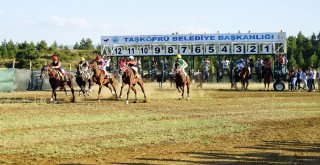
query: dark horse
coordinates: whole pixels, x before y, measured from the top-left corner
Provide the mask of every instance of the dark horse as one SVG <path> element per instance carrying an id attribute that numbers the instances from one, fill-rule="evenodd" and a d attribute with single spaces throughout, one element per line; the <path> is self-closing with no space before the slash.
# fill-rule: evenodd
<path id="1" fill-rule="evenodd" d="M 133 71 L 132 70 L 129 66 L 124 66 L 120 68 L 120 72 L 122 75 L 122 84 L 119 98 L 121 98 L 122 94 L 123 87 L 124 87 L 127 83 L 129 87 L 128 87 L 126 103 L 126 104 L 130 103 L 128 102 L 128 98 L 130 93 L 130 89 L 132 89 L 134 91 L 135 95 L 135 102 L 137 102 L 137 92 L 135 88 L 134 88 L 137 83 L 141 88 L 142 91 L 144 95 L 144 102 L 147 102 L 147 100 L 144 89 L 144 83 L 141 77 L 138 77 L 136 78 Z"/>
<path id="2" fill-rule="evenodd" d="M 176 84 L 176 87 L 178 90 L 180 94 L 180 89 L 182 92 L 182 99 L 184 99 L 184 89 L 186 85 L 187 88 L 187 100 L 189 100 L 189 96 L 190 84 L 190 78 L 187 74 L 186 77 L 183 72 L 180 68 L 180 65 L 179 64 L 175 64 L 176 70 L 175 80 Z"/>
<path id="3" fill-rule="evenodd" d="M 241 90 L 247 90 L 249 83 L 249 68 L 247 67 L 245 67 L 241 69 L 239 74 L 239 70 L 238 72 L 236 67 L 235 69 L 234 67 L 233 72 L 233 80 L 231 86 L 232 89 L 234 87 L 236 90 L 237 88 L 237 82 L 239 82 L 240 80 L 242 87 L 241 85 Z"/>
<path id="4" fill-rule="evenodd" d="M 107 76 L 106 78 L 106 74 L 104 70 L 101 70 L 99 69 L 96 61 L 92 61 L 90 64 L 91 69 L 92 67 L 93 74 L 92 78 L 93 82 L 99 85 L 98 97 L 98 101 L 100 101 L 100 97 L 101 91 L 103 85 L 110 89 L 111 93 L 115 96 L 117 100 L 118 98 L 115 86 L 116 86 L 116 80 L 113 74 L 110 73 L 108 78 Z M 114 91 L 113 93 L 112 89 L 108 86 L 110 84 L 111 85 Z"/>
<path id="5" fill-rule="evenodd" d="M 264 79 L 264 83 L 265 91 L 268 90 L 269 92 L 269 86 L 271 77 L 271 73 L 270 69 L 265 69 L 263 77 Z M 265 87 L 268 85 L 268 88 Z"/>
<path id="6" fill-rule="evenodd" d="M 56 91 L 58 87 L 63 88 L 66 93 L 67 94 L 66 90 L 65 85 L 67 85 L 70 87 L 72 94 L 72 102 L 76 101 L 75 100 L 73 84 L 72 79 L 72 75 L 68 73 L 66 73 L 66 75 L 68 79 L 68 81 L 63 81 L 62 82 L 61 77 L 58 72 L 58 71 L 46 65 L 44 65 L 41 70 L 41 79 L 44 79 L 46 75 L 49 75 L 49 82 L 51 86 L 52 90 L 52 96 L 50 100 L 56 102 Z"/>
<path id="7" fill-rule="evenodd" d="M 81 95 L 81 91 L 85 97 L 86 92 L 89 96 L 91 93 L 91 88 L 92 84 L 91 79 L 92 78 L 90 73 L 89 72 L 85 72 L 81 70 L 78 70 L 76 73 L 76 82 L 80 88 L 79 95 L 80 97 Z M 86 90 L 86 85 L 88 82 L 88 90 Z"/>

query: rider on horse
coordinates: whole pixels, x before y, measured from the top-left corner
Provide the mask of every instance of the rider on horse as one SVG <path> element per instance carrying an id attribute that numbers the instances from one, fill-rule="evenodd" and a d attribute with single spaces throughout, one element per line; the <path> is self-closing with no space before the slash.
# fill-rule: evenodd
<path id="1" fill-rule="evenodd" d="M 85 59 L 86 58 L 82 57 L 80 62 L 78 63 L 77 70 L 79 71 L 79 75 L 82 71 L 83 73 L 84 74 L 86 78 L 90 78 L 90 75 L 88 74 L 89 64 Z"/>
<path id="2" fill-rule="evenodd" d="M 180 68 L 186 77 L 187 73 L 185 72 L 185 68 L 189 66 L 188 65 L 185 61 L 186 60 L 183 60 L 180 54 L 177 54 L 177 60 L 175 62 L 176 66 L 175 64 L 175 71 L 177 74 L 177 68 L 178 70 L 177 65 L 177 63 L 180 67 Z"/>
<path id="3" fill-rule="evenodd" d="M 127 64 L 133 71 L 136 79 L 137 78 L 141 75 L 139 75 L 137 65 L 137 61 L 135 61 L 133 56 L 129 56 L 127 63 Z"/>
<path id="4" fill-rule="evenodd" d="M 62 64 L 60 64 L 62 63 L 58 61 L 58 56 L 54 55 L 52 57 L 51 55 L 52 63 L 50 65 L 51 68 L 56 69 L 61 77 L 61 80 L 64 81 L 68 81 L 67 78 L 65 71 L 63 68 Z"/>
<path id="5" fill-rule="evenodd" d="M 105 76 L 106 78 L 110 78 L 110 76 L 108 72 L 107 70 L 106 72 L 106 68 L 105 65 L 106 67 L 106 62 L 104 61 L 103 56 L 97 55 L 99 56 L 96 56 L 95 60 L 96 60 L 98 67 L 98 69 L 103 70 L 105 72 Z"/>

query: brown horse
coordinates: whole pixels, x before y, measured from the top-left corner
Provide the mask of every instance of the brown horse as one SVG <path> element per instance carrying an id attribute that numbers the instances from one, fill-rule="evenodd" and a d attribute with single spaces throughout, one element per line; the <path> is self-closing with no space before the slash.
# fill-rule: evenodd
<path id="1" fill-rule="evenodd" d="M 178 90 L 180 94 L 180 89 L 182 92 L 182 99 L 184 99 L 184 89 L 186 85 L 187 88 L 187 100 L 189 100 L 189 96 L 190 84 L 190 78 L 187 74 L 186 77 L 183 72 L 180 68 L 179 64 L 176 64 L 176 73 L 175 77 L 176 87 Z"/>
<path id="2" fill-rule="evenodd" d="M 68 73 L 66 73 L 66 75 L 68 79 L 68 81 L 63 81 L 62 82 L 61 77 L 58 72 L 58 71 L 46 65 L 44 65 L 41 70 L 41 79 L 44 79 L 46 75 L 49 75 L 49 82 L 51 86 L 52 90 L 52 96 L 50 99 L 51 103 L 53 100 L 56 104 L 57 101 L 56 96 L 56 91 L 58 87 L 63 88 L 65 92 L 67 96 L 68 95 L 66 90 L 65 85 L 67 85 L 70 87 L 72 94 L 72 102 L 76 101 L 75 100 L 73 85 L 72 79 L 72 75 Z"/>
<path id="3" fill-rule="evenodd" d="M 132 89 L 134 91 L 135 95 L 135 102 L 137 102 L 137 92 L 135 88 L 134 88 L 137 83 L 141 88 L 142 91 L 144 95 L 144 102 L 147 102 L 147 100 L 144 89 L 144 83 L 141 77 L 138 77 L 136 78 L 133 71 L 132 70 L 129 66 L 123 66 L 120 68 L 120 72 L 122 75 L 122 84 L 119 98 L 121 98 L 122 94 L 123 87 L 124 87 L 127 83 L 129 87 L 128 87 L 126 103 L 126 104 L 130 103 L 128 102 L 128 98 L 130 93 L 130 89 Z"/>
<path id="4" fill-rule="evenodd" d="M 242 87 L 241 85 L 241 90 L 247 90 L 247 88 L 249 84 L 249 72 L 250 72 L 248 67 L 245 67 L 240 70 L 240 74 L 238 71 L 237 73 L 237 68 L 234 68 L 233 71 L 233 79 L 231 84 L 231 88 L 233 88 L 233 86 L 236 90 L 237 88 L 237 82 L 239 82 L 240 80 Z"/>
<path id="5" fill-rule="evenodd" d="M 269 86 L 271 77 L 271 73 L 269 69 L 265 69 L 263 77 L 264 77 L 264 83 L 265 91 L 268 90 L 269 92 Z M 265 87 L 268 86 L 268 88 Z"/>
<path id="6" fill-rule="evenodd" d="M 98 97 L 98 101 L 100 101 L 100 97 L 101 91 L 103 85 L 107 87 L 111 92 L 115 96 L 117 100 L 118 98 L 115 86 L 116 86 L 116 80 L 113 74 L 111 74 L 111 72 L 109 77 L 106 77 L 106 74 L 104 70 L 101 70 L 99 69 L 96 61 L 92 61 L 90 64 L 90 68 L 91 67 L 93 72 L 92 81 L 98 85 L 99 85 Z M 108 86 L 110 84 L 111 85 L 114 91 L 113 93 L 112 89 Z"/>
<path id="7" fill-rule="evenodd" d="M 248 67 L 244 67 L 240 72 L 240 78 L 239 76 L 241 84 L 242 85 L 241 90 L 246 90 L 248 89 L 249 81 L 249 72 L 250 72 Z"/>

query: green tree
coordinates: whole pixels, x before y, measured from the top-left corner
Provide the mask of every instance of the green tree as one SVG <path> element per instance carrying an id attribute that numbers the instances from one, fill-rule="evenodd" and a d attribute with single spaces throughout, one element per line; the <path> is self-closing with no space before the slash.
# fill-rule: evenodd
<path id="1" fill-rule="evenodd" d="M 318 66 L 318 57 L 315 51 L 312 56 L 309 58 L 308 62 L 309 66 L 314 66 L 316 69 Z"/>
<path id="2" fill-rule="evenodd" d="M 87 38 L 85 42 L 85 50 L 93 50 L 94 48 L 92 41 L 90 38 Z"/>
<path id="3" fill-rule="evenodd" d="M 304 57 L 303 56 L 302 51 L 299 51 L 296 62 L 297 62 L 298 66 L 304 67 L 305 65 Z"/>
<path id="4" fill-rule="evenodd" d="M 55 40 L 51 46 L 50 46 L 49 50 L 52 51 L 56 51 L 58 49 L 58 45 L 56 41 Z"/>
<path id="5" fill-rule="evenodd" d="M 77 50 L 80 49 L 80 46 L 78 42 L 76 42 L 76 43 L 73 47 L 73 49 Z"/>
<path id="6" fill-rule="evenodd" d="M 8 56 L 10 59 L 14 58 L 18 50 L 18 48 L 17 44 L 15 44 L 11 39 L 7 44 Z"/>
<path id="7" fill-rule="evenodd" d="M 18 47 L 23 49 L 19 49 L 19 50 L 16 55 L 16 58 L 19 62 L 17 66 L 17 67 L 24 68 L 29 68 L 29 63 L 31 60 L 33 64 L 33 68 L 37 68 L 41 65 L 39 59 L 40 55 L 38 51 L 36 50 L 33 42 L 29 43 L 27 43 L 26 41 L 23 43 Z"/>
<path id="8" fill-rule="evenodd" d="M 9 58 L 7 47 L 7 44 L 5 40 L 4 42 L 2 42 L 1 48 L 2 52 L 1 50 L 2 53 L 1 54 L 2 58 L 6 59 Z"/>
<path id="9" fill-rule="evenodd" d="M 287 67 L 288 65 L 288 67 L 293 66 L 296 68 L 297 67 L 297 63 L 293 55 L 292 55 L 289 60 L 288 63 Z"/>
<path id="10" fill-rule="evenodd" d="M 41 41 L 37 43 L 36 48 L 36 50 L 42 53 L 47 53 L 48 47 L 47 43 L 45 42 L 47 41 L 42 40 Z"/>

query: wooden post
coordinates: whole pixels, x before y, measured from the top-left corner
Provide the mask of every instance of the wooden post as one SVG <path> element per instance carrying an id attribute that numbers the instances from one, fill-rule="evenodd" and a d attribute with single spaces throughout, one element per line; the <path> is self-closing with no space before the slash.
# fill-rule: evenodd
<path id="1" fill-rule="evenodd" d="M 69 71 L 71 71 L 71 63 L 69 63 Z"/>
<path id="2" fill-rule="evenodd" d="M 15 67 L 15 58 L 13 61 L 13 65 L 12 65 L 14 69 Z"/>
<path id="3" fill-rule="evenodd" d="M 32 61 L 30 59 L 30 71 L 32 68 Z"/>

